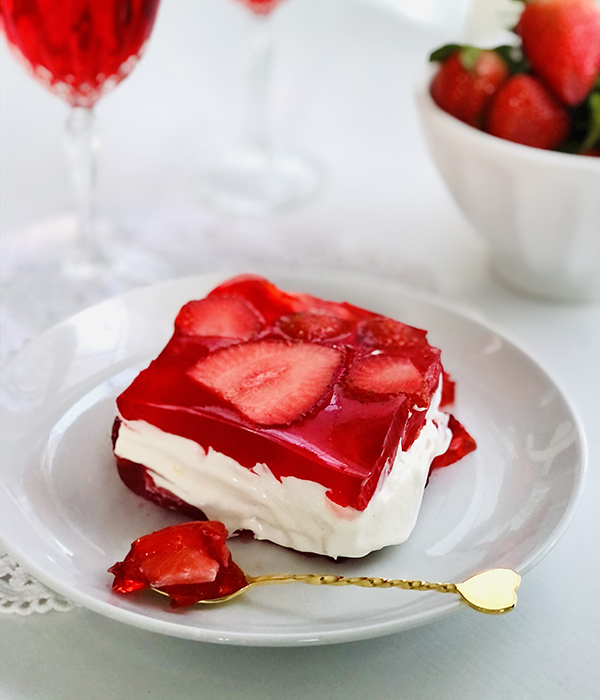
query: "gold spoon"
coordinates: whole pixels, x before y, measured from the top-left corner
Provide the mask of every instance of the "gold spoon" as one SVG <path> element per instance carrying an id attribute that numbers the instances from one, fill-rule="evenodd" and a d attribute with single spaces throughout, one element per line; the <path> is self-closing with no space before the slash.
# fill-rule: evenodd
<path id="1" fill-rule="evenodd" d="M 278 574 L 253 577 L 245 574 L 247 585 L 229 595 L 218 598 L 197 601 L 201 604 L 214 604 L 226 602 L 255 587 L 262 585 L 298 582 L 313 585 L 321 585 L 342 586 L 351 585 L 369 588 L 395 588 L 418 591 L 434 591 L 457 594 L 471 607 L 480 612 L 491 614 L 503 614 L 513 609 L 516 604 L 516 591 L 522 578 L 514 570 L 498 568 L 482 572 L 471 577 L 461 583 L 433 583 L 417 580 L 375 578 L 371 577 L 349 577 L 334 575 L 299 574 L 293 575 Z M 167 595 L 163 590 L 157 592 Z"/>

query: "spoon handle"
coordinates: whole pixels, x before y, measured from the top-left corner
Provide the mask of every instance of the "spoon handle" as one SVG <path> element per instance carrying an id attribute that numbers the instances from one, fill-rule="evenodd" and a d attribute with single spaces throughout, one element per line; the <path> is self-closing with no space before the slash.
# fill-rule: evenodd
<path id="1" fill-rule="evenodd" d="M 333 575 L 297 574 L 295 575 L 269 575 L 252 577 L 247 575 L 249 585 L 254 586 L 279 583 L 298 582 L 313 585 L 321 585 L 342 586 L 351 585 L 369 588 L 398 588 L 406 590 L 449 592 L 458 593 L 455 583 L 433 583 L 425 581 L 400 579 L 389 579 L 374 577 L 349 577 Z"/>
<path id="2" fill-rule="evenodd" d="M 510 569 L 491 569 L 475 575 L 460 583 L 435 583 L 419 580 L 397 579 L 389 579 L 374 577 L 349 577 L 334 575 L 302 574 L 280 574 L 257 576 L 244 575 L 248 584 L 223 597 L 202 599 L 195 601 L 200 604 L 220 604 L 236 598 L 250 589 L 261 585 L 291 583 L 295 582 L 313 585 L 345 586 L 352 585 L 367 588 L 396 588 L 415 591 L 431 591 L 456 594 L 471 607 L 480 612 L 497 615 L 508 612 L 516 606 L 516 592 L 521 580 L 520 576 Z M 168 596 L 167 592 L 154 588 L 159 593 Z"/>
<path id="3" fill-rule="evenodd" d="M 433 591 L 458 594 L 464 602 L 477 611 L 489 614 L 500 614 L 508 612 L 516 606 L 516 592 L 521 580 L 517 573 L 509 569 L 491 569 L 473 576 L 461 583 L 434 583 L 426 581 L 401 579 L 388 579 L 372 577 L 348 577 L 332 575 L 299 574 L 293 575 L 269 575 L 253 577 L 247 576 L 248 588 L 266 584 L 298 582 L 313 585 L 325 585 L 340 586 L 351 585 L 369 588 L 397 588 L 416 591 Z"/>

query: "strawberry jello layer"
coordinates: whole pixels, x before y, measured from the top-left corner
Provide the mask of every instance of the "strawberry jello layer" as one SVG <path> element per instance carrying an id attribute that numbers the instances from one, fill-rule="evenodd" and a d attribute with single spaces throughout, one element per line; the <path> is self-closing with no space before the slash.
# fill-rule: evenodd
<path id="1" fill-rule="evenodd" d="M 131 489 L 163 506 L 223 522 L 229 531 L 251 530 L 256 537 L 304 551 L 333 556 L 361 556 L 386 545 L 405 541 L 413 527 L 431 466 L 448 464 L 475 447 L 459 424 L 438 408 L 441 400 L 451 398 L 452 384 L 444 379 L 439 350 L 430 346 L 423 331 L 345 303 L 327 302 L 305 294 L 287 294 L 259 276 L 241 276 L 220 285 L 204 299 L 186 304 L 176 318 L 174 335 L 156 360 L 119 397 L 114 436 L 117 462 L 122 479 Z"/>

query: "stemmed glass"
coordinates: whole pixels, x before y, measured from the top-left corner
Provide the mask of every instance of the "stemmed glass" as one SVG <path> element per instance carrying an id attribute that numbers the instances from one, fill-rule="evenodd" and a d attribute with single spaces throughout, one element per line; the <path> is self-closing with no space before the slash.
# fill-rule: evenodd
<path id="1" fill-rule="evenodd" d="M 227 212 L 248 215 L 263 215 L 289 208 L 307 201 L 318 191 L 322 178 L 321 167 L 306 156 L 279 150 L 274 146 L 271 136 L 268 108 L 273 50 L 273 40 L 270 30 L 270 18 L 273 10 L 283 0 L 240 0 L 251 12 L 252 27 L 247 52 L 246 99 L 242 138 L 239 146 L 222 157 L 200 177 L 198 185 L 199 197 L 207 204 Z"/>
<path id="2" fill-rule="evenodd" d="M 65 282 L 74 284 L 91 283 L 115 269 L 116 261 L 99 238 L 96 211 L 96 158 L 98 140 L 95 128 L 94 107 L 100 97 L 128 76 L 141 56 L 152 29 L 160 0 L 0 0 L 0 22 L 10 45 L 36 79 L 47 88 L 67 101 L 71 108 L 67 128 L 77 208 L 78 230 L 75 241 L 54 273 Z"/>

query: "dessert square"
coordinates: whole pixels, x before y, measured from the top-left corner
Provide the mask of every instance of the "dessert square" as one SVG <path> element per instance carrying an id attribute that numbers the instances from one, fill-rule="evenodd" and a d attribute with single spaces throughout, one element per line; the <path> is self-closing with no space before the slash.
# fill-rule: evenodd
<path id="1" fill-rule="evenodd" d="M 387 545 L 405 541 L 414 526 L 430 469 L 453 462 L 476 446 L 460 425 L 439 407 L 452 398 L 453 384 L 443 372 L 439 350 L 429 345 L 424 331 L 352 305 L 322 300 L 310 295 L 285 292 L 260 276 L 244 275 L 223 283 L 203 299 L 188 302 L 176 317 L 174 334 L 162 352 L 117 399 L 118 414 L 112 436 L 120 476 L 132 490 L 162 506 L 224 523 L 230 532 L 251 531 L 256 536 L 295 549 L 336 557 L 358 557 Z"/>

